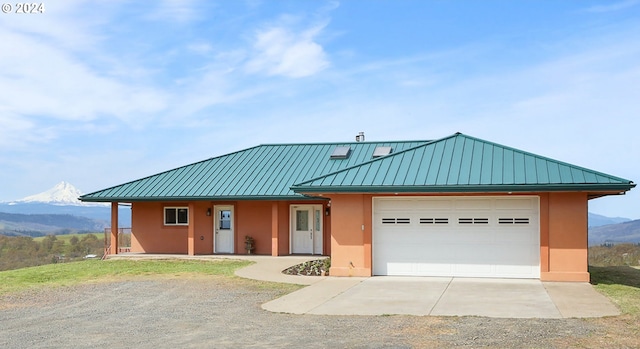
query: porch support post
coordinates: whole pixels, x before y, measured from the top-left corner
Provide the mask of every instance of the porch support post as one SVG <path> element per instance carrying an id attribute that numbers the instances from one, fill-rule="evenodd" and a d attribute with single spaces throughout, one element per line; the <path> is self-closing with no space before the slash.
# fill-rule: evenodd
<path id="1" fill-rule="evenodd" d="M 195 203 L 191 202 L 188 206 L 188 216 L 189 214 L 188 221 L 189 221 L 188 228 L 188 255 L 192 256 L 195 255 Z"/>
<path id="2" fill-rule="evenodd" d="M 112 202 L 111 205 L 111 241 L 109 254 L 118 254 L 119 250 L 118 248 L 119 244 L 118 233 L 118 228 L 119 224 L 118 219 L 118 202 Z"/>
<path id="3" fill-rule="evenodd" d="M 271 250 L 273 256 L 279 256 L 279 252 L 278 229 L 279 223 L 278 225 L 279 211 L 278 202 L 272 202 L 272 225 L 271 229 L 272 245 Z"/>

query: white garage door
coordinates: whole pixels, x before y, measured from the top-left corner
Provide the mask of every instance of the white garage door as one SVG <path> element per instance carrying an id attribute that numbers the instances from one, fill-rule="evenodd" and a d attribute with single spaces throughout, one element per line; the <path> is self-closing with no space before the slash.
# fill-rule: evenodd
<path id="1" fill-rule="evenodd" d="M 477 277 L 533 278 L 540 277 L 539 219 L 538 198 L 534 196 L 512 197 L 431 197 L 373 198 L 373 275 L 448 276 Z"/>

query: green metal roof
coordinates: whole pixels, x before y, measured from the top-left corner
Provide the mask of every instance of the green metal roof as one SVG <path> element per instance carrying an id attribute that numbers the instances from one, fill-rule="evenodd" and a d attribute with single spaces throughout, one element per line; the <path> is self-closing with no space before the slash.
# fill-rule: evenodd
<path id="1" fill-rule="evenodd" d="M 631 190 L 636 185 L 631 181 L 587 169 L 457 133 L 449 137 L 423 144 L 351 167 L 331 173 L 294 185 L 293 190 L 299 193 L 344 192 L 501 192 L 562 191 L 619 192 Z"/>
<path id="2" fill-rule="evenodd" d="M 81 201 L 98 202 L 118 201 L 122 202 L 145 201 L 299 199 L 303 199 L 305 194 L 336 192 L 400 192 L 404 193 L 447 192 L 520 192 L 543 191 L 584 191 L 608 194 L 627 191 L 636 186 L 631 181 L 457 133 L 437 141 L 415 141 L 261 145 L 188 165 L 82 196 Z M 348 146 L 352 149 L 346 159 L 330 159 L 331 154 L 337 146 Z M 374 150 L 380 146 L 392 146 L 392 154 L 373 159 Z"/>
<path id="3" fill-rule="evenodd" d="M 96 202 L 119 201 L 123 202 L 164 200 L 169 201 L 192 200 L 210 200 L 217 199 L 228 200 L 306 198 L 302 195 L 295 193 L 289 188 L 294 184 L 357 165 L 372 159 L 373 153 L 377 146 L 389 146 L 393 148 L 393 153 L 427 143 L 429 141 L 400 141 L 396 142 L 374 142 L 299 144 L 280 144 L 262 145 L 195 163 L 106 189 L 81 196 L 81 201 Z M 351 151 L 347 159 L 329 159 L 336 146 L 351 146 Z"/>

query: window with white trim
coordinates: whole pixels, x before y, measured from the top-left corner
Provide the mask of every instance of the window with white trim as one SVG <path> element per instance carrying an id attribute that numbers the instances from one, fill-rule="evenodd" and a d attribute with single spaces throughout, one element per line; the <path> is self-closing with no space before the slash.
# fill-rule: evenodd
<path id="1" fill-rule="evenodd" d="M 188 225 L 188 207 L 164 207 L 164 225 Z"/>

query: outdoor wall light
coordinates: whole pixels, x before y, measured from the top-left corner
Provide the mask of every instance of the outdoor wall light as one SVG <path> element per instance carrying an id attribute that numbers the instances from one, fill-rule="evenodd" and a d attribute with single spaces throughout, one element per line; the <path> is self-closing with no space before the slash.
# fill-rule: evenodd
<path id="1" fill-rule="evenodd" d="M 211 216 L 211 208 L 208 208 L 206 214 L 207 216 Z"/>
<path id="2" fill-rule="evenodd" d="M 328 216 L 330 215 L 330 209 L 331 208 L 327 207 L 325 209 L 325 215 Z"/>

